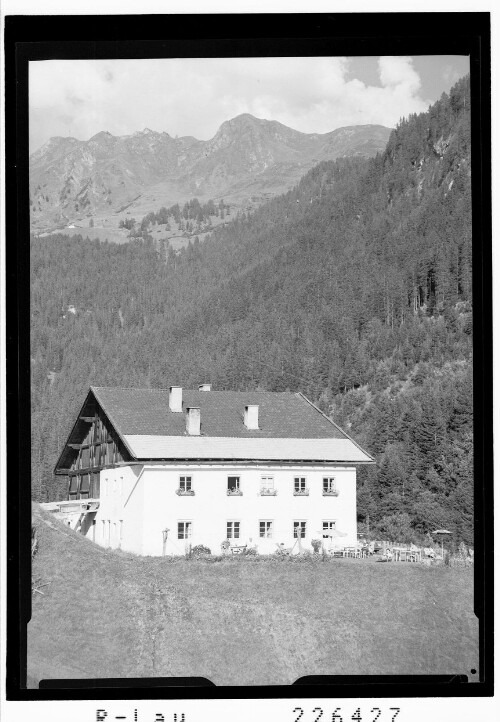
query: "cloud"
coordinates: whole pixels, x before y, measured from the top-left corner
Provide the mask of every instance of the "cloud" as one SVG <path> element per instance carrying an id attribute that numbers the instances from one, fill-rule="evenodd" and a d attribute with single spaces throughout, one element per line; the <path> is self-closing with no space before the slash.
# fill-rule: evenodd
<path id="1" fill-rule="evenodd" d="M 421 84 L 420 77 L 413 67 L 412 60 L 410 57 L 400 56 L 384 56 L 379 58 L 379 73 L 381 82 L 384 87 L 401 87 L 411 94 L 415 94 L 420 90 Z"/>
<path id="2" fill-rule="evenodd" d="M 67 95 L 67 101 L 73 106 L 79 107 L 85 104 L 85 100 L 82 98 L 71 93 Z"/>
<path id="3" fill-rule="evenodd" d="M 107 130 L 115 135 L 130 134 L 145 127 L 175 135 L 191 135 L 205 140 L 213 136 L 222 122 L 244 112 L 279 121 L 300 131 L 324 133 L 346 125 L 375 123 L 393 127 L 400 117 L 425 110 L 428 104 L 420 96 L 421 83 L 409 57 L 366 58 L 367 63 L 377 66 L 381 85 L 367 84 L 358 78 L 348 79 L 350 59 L 341 57 L 283 58 L 71 60 L 30 62 L 30 143 L 32 151 L 51 136 L 70 134 L 85 140 L 101 130 Z"/>

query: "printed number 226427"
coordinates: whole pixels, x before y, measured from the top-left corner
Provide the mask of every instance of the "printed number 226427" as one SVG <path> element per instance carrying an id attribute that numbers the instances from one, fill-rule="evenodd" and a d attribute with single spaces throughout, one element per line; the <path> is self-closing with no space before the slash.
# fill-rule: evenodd
<path id="1" fill-rule="evenodd" d="M 332 712 L 326 711 L 319 707 L 314 708 L 309 715 L 305 715 L 303 708 L 297 707 L 293 710 L 294 716 L 292 722 L 323 722 L 395 722 L 401 708 L 392 707 L 385 711 L 378 707 L 374 707 L 369 710 L 363 711 L 358 707 L 352 714 L 348 711 L 343 712 L 342 708 L 338 707 Z"/>

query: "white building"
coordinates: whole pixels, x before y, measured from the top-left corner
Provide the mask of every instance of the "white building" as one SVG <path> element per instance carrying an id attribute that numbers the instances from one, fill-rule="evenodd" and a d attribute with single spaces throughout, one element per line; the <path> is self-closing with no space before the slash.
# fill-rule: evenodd
<path id="1" fill-rule="evenodd" d="M 97 543 L 145 555 L 184 554 L 189 545 L 204 544 L 216 555 L 227 538 L 233 547 L 256 546 L 259 553 L 273 553 L 279 545 L 312 550 L 311 539 L 348 545 L 356 542 L 356 464 L 374 463 L 373 458 L 300 393 L 212 391 L 206 383 L 196 391 L 173 387 L 168 390 L 105 388 L 91 387 L 54 471 L 69 476 L 68 501 L 59 505 L 69 523 Z"/>

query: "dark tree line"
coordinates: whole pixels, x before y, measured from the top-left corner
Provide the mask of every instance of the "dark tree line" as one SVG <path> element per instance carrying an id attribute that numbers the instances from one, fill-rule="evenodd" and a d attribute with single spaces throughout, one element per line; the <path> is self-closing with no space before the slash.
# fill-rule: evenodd
<path id="1" fill-rule="evenodd" d="M 177 203 L 168 208 L 163 206 L 158 212 L 151 212 L 145 215 L 139 223 L 135 218 L 120 220 L 119 227 L 129 229 L 131 237 L 136 238 L 151 239 L 149 232 L 154 225 L 165 225 L 167 230 L 171 230 L 170 222 L 174 222 L 179 229 L 189 233 L 195 230 L 200 230 L 205 226 L 209 226 L 212 218 L 224 219 L 230 212 L 230 206 L 221 199 L 217 204 L 211 199 L 202 205 L 196 197 L 185 203 L 182 207 Z"/>

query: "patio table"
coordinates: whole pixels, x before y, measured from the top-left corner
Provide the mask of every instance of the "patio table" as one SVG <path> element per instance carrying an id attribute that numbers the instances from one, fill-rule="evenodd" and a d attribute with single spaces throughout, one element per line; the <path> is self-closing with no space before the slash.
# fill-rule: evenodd
<path id="1" fill-rule="evenodd" d="M 393 557 L 395 561 L 411 561 L 413 556 L 414 561 L 421 561 L 421 550 L 417 549 L 416 550 L 407 548 L 395 547 L 392 549 L 393 553 Z"/>

